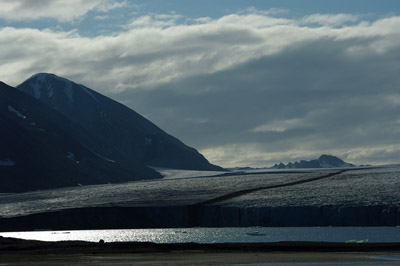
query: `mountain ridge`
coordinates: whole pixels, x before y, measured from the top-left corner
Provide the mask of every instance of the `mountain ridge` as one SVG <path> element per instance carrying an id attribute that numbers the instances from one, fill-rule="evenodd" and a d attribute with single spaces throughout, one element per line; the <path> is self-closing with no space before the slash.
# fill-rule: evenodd
<path id="1" fill-rule="evenodd" d="M 15 88 L 0 81 L 0 163 L 0 175 L 3 179 L 0 183 L 0 193 L 22 192 L 71 186 L 124 182 L 147 179 L 162 178 L 161 174 L 148 166 L 158 166 L 168 168 L 196 170 L 222 170 L 222 168 L 211 164 L 195 149 L 186 145 L 176 138 L 168 134 L 133 110 L 85 86 L 53 74 L 39 73 L 32 76 Z"/>
<path id="2" fill-rule="evenodd" d="M 140 164 L 125 161 L 122 155 L 111 147 L 104 145 L 95 137 L 90 135 L 80 127 L 62 115 L 28 95 L 4 83 L 0 83 L 0 134 L 0 173 L 2 180 L 0 184 L 0 192 L 19 192 L 68 186 L 123 182 L 141 179 L 162 178 L 158 173 Z M 94 152 L 92 147 L 101 147 Z M 111 156 L 116 160 L 110 160 L 106 158 Z M 82 142 L 88 144 L 83 146 Z"/>
<path id="3" fill-rule="evenodd" d="M 290 169 L 311 168 L 334 168 L 351 167 L 355 167 L 355 165 L 346 162 L 339 158 L 335 156 L 323 154 L 317 159 L 313 159 L 308 161 L 304 160 L 302 160 L 299 162 L 293 162 L 295 163 L 290 162 L 286 164 L 284 164 L 281 162 L 271 167 L 273 169 Z"/>
<path id="4" fill-rule="evenodd" d="M 195 149 L 186 145 L 176 138 L 170 135 L 136 112 L 128 107 L 97 92 L 85 86 L 53 74 L 43 73 L 37 73 L 16 87 L 17 89 L 34 97 L 38 100 L 64 115 L 72 121 L 100 139 L 105 143 L 113 147 L 126 156 L 128 160 L 139 162 L 151 166 L 190 170 L 222 170 L 222 168 L 209 163 L 206 158 Z"/>

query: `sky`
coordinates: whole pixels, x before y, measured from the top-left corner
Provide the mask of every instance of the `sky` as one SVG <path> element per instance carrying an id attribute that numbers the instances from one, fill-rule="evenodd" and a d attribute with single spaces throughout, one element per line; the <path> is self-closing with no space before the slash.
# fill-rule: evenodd
<path id="1" fill-rule="evenodd" d="M 244 166 L 269 167 L 276 163 L 318 158 L 322 154 L 332 154 L 354 164 L 377 164 L 400 163 L 400 4 L 398 0 L 325 0 L 146 0 L 0 0 L 0 80 L 15 87 L 34 74 L 42 72 L 53 73 L 89 87 L 130 107 L 188 145 L 197 148 L 210 162 L 226 167 Z"/>

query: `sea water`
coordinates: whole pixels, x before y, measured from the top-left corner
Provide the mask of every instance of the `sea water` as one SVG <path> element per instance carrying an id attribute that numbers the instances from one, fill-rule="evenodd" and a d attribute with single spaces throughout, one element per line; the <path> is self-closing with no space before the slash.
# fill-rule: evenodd
<path id="1" fill-rule="evenodd" d="M 62 231 L 44 231 L 14 232 L 0 233 L 0 236 L 34 240 L 51 241 L 59 241 L 78 240 L 96 242 L 103 240 L 107 242 L 127 242 L 131 241 L 140 242 L 169 243 L 186 243 L 190 242 L 201 243 L 238 243 L 261 242 L 300 241 L 356 243 L 396 242 L 400 242 L 400 227 L 273 227 L 247 227 L 245 228 L 179 228 L 157 229 L 136 229 L 114 230 L 84 230 Z"/>
<path id="2" fill-rule="evenodd" d="M 125 242 L 130 241 L 164 243 L 185 243 L 189 242 L 204 243 L 235 243 L 258 242 L 299 241 L 334 242 L 356 242 L 361 243 L 372 242 L 400 242 L 400 227 L 294 227 L 290 228 L 286 227 L 269 228 L 261 227 L 249 227 L 245 228 L 187 228 L 165 229 L 137 229 L 115 230 L 83 230 L 61 231 L 46 231 L 14 232 L 0 233 L 0 236 L 34 240 L 51 241 L 58 241 L 79 240 L 97 242 L 102 239 L 106 242 Z M 368 262 L 312 263 L 282 263 L 260 264 L 242 264 L 241 266 L 249 265 L 254 266 L 391 266 L 400 265 L 400 255 L 392 254 L 389 256 L 380 256 L 375 258 L 388 261 Z"/>

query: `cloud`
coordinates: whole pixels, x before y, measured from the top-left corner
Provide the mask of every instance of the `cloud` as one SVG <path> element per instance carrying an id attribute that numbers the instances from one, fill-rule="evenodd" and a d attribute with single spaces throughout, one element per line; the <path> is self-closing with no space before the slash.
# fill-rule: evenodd
<path id="1" fill-rule="evenodd" d="M 172 14 L 156 14 L 141 16 L 133 19 L 125 28 L 133 29 L 138 28 L 166 28 L 177 25 L 178 21 L 183 18 L 183 16 L 178 14 Z"/>
<path id="2" fill-rule="evenodd" d="M 103 12 L 106 12 L 113 9 L 122 7 L 126 5 L 126 1 L 120 2 L 109 0 L 70 0 L 66 1 L 60 0 L 37 0 L 33 1 L 29 0 L 4 0 L 0 2 L 0 18 L 10 21 L 35 20 L 46 18 L 55 19 L 62 22 L 70 22 L 82 17 L 90 11 L 95 10 Z"/>
<path id="3" fill-rule="evenodd" d="M 326 26 L 341 26 L 347 23 L 354 23 L 360 20 L 359 16 L 351 14 L 314 14 L 303 18 L 301 21 L 304 24 L 318 24 Z"/>
<path id="4" fill-rule="evenodd" d="M 109 16 L 107 15 L 97 15 L 99 16 L 95 16 L 94 19 L 97 20 L 104 20 L 109 19 Z"/>
<path id="5" fill-rule="evenodd" d="M 304 122 L 300 119 L 294 118 L 295 119 L 281 120 L 275 120 L 266 124 L 260 125 L 251 130 L 256 133 L 261 132 L 276 132 L 280 133 L 293 129 L 304 126 Z"/>
<path id="6" fill-rule="evenodd" d="M 364 162 L 368 162 L 374 165 L 393 163 L 394 164 L 398 164 L 399 162 L 398 158 L 400 158 L 400 145 L 394 144 L 388 144 L 390 145 L 374 146 L 351 149 L 348 151 L 346 151 L 347 155 L 346 157 L 348 161 Z"/>
<path id="7" fill-rule="evenodd" d="M 271 16 L 284 15 L 289 13 L 289 11 L 288 9 L 278 8 L 272 8 L 264 10 L 261 10 L 257 9 L 253 6 L 247 8 L 239 10 L 237 13 L 241 15 L 255 14 L 260 15 L 267 16 Z"/>
<path id="8" fill-rule="evenodd" d="M 386 99 L 389 103 L 394 105 L 397 106 L 397 105 L 400 106 L 400 93 L 396 93 L 396 94 L 387 95 L 386 98 Z"/>
<path id="9" fill-rule="evenodd" d="M 308 160 L 317 159 L 320 155 L 324 154 L 324 151 L 313 151 L 309 149 L 295 149 L 288 151 L 269 152 L 264 149 L 257 143 L 250 143 L 242 145 L 233 145 L 219 146 L 207 149 L 202 149 L 201 153 L 211 161 L 215 161 L 219 162 L 226 167 L 249 166 L 243 162 L 249 162 L 251 166 L 266 167 L 270 167 L 277 163 L 282 162 L 286 164 L 290 162 L 294 162 L 302 160 Z M 361 148 L 339 149 L 332 149 L 331 152 L 342 159 L 349 163 L 362 164 L 366 162 L 373 165 L 392 164 L 398 164 L 399 160 L 393 158 L 400 158 L 400 145 L 384 145 L 382 146 L 368 146 Z"/>
<path id="10" fill-rule="evenodd" d="M 201 150 L 201 151 L 209 160 L 221 162 L 225 167 L 250 166 L 242 163 L 245 162 L 250 162 L 251 166 L 266 167 L 270 167 L 276 163 L 283 162 L 285 163 L 299 161 L 305 159 L 313 159 L 318 158 L 321 154 L 317 152 L 306 149 L 298 149 L 290 151 L 269 152 L 267 151 L 257 143 L 248 143 L 244 144 L 238 145 L 235 144 L 210 148 Z"/>
<path id="11" fill-rule="evenodd" d="M 386 162 L 398 161 L 398 150 L 388 148 L 397 145 L 400 127 L 398 91 L 400 83 L 400 17 L 395 16 L 368 22 L 335 17 L 343 24 L 305 25 L 303 19 L 289 19 L 256 12 L 247 12 L 227 15 L 216 19 L 190 19 L 177 14 L 151 14 L 134 19 L 119 32 L 91 37 L 82 36 L 76 31 L 69 32 L 8 27 L 0 29 L 0 80 L 15 86 L 36 72 L 52 72 L 88 86 L 112 97 L 131 107 L 186 143 L 199 149 L 214 163 L 224 166 L 244 165 L 263 166 L 299 159 L 311 159 L 325 153 L 341 156 L 353 163 Z"/>
<path id="12" fill-rule="evenodd" d="M 8 54 L 16 54 L 17 50 L 27 55 L 27 51 L 31 51 L 30 57 L 39 61 L 45 56 L 50 67 L 75 76 L 83 69 L 91 69 L 92 73 L 101 72 L 102 79 L 99 84 L 106 82 L 104 86 L 95 86 L 112 88 L 116 91 L 128 89 L 148 88 L 202 74 L 206 75 L 229 69 L 265 57 L 272 57 L 280 54 L 284 56 L 294 48 L 324 40 L 331 46 L 335 45 L 349 56 L 358 56 L 367 53 L 384 53 L 397 45 L 399 30 L 394 26 L 400 24 L 399 18 L 395 17 L 379 21 L 369 25 L 354 25 L 338 29 L 334 28 L 309 28 L 301 26 L 297 21 L 254 14 L 241 15 L 233 14 L 217 19 L 195 24 L 176 24 L 182 16 L 174 14 L 145 16 L 137 18 L 129 25 L 140 26 L 109 36 L 83 37 L 64 32 L 38 31 L 30 29 L 2 28 L 3 43 L 14 43 L 13 47 L 4 47 L 5 51 L 10 50 Z M 42 65 L 32 61 L 32 70 Z M 24 68 L 29 69 L 29 59 Z M 66 68 L 74 64 L 74 68 Z"/>
<path id="13" fill-rule="evenodd" d="M 120 1 L 110 0 L 105 0 L 103 1 L 102 1 L 97 5 L 95 7 L 96 10 L 103 12 L 107 12 L 114 9 L 125 7 L 128 5 L 127 0 Z"/>

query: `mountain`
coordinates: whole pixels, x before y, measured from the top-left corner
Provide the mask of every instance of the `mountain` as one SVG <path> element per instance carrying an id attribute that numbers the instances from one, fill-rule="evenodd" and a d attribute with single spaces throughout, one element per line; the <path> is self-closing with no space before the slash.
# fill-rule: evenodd
<path id="1" fill-rule="evenodd" d="M 12 87 L 0 82 L 0 174 L 1 178 L 0 187 L 0 192 L 18 192 L 67 186 L 73 186 L 91 184 L 110 183 L 161 177 L 158 173 L 140 164 L 124 161 L 124 156 L 112 147 L 105 145 L 99 140 L 88 133 L 82 128 L 65 117 L 34 98 Z M 89 147 L 97 147 L 96 151 Z M 82 145 L 83 141 L 88 145 Z"/>
<path id="2" fill-rule="evenodd" d="M 348 163 L 345 162 L 339 158 L 331 155 L 321 155 L 318 159 L 314 159 L 309 161 L 301 160 L 300 162 L 296 162 L 294 163 L 290 162 L 286 165 L 281 162 L 280 164 L 276 164 L 272 167 L 270 168 L 277 169 L 286 169 L 307 168 L 335 168 L 354 167 L 355 165 Z"/>
<path id="3" fill-rule="evenodd" d="M 40 73 L 33 76 L 18 86 L 19 90 L 32 96 L 48 106 L 64 115 L 69 119 L 106 144 L 120 152 L 128 161 L 141 163 L 145 165 L 169 168 L 193 170 L 222 170 L 222 168 L 211 164 L 195 149 L 187 146 L 174 137 L 168 134 L 146 119 L 131 109 L 119 103 L 84 86 L 53 74 Z"/>

